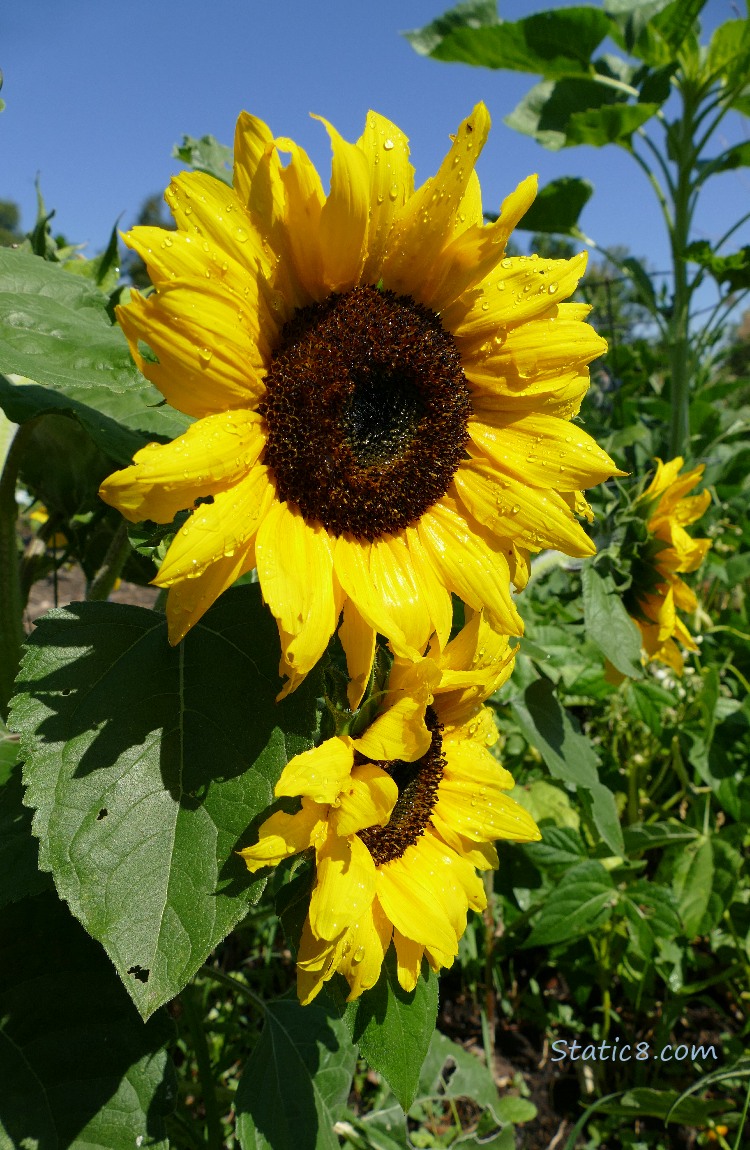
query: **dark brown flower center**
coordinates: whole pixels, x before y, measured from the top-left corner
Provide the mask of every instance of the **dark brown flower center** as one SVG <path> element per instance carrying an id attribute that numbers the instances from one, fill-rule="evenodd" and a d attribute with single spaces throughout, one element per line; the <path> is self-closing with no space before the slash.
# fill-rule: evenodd
<path id="1" fill-rule="evenodd" d="M 398 786 L 399 796 L 387 824 L 383 826 L 374 826 L 358 832 L 377 865 L 393 861 L 401 857 L 409 846 L 414 845 L 426 829 L 436 802 L 438 789 L 446 763 L 442 748 L 442 728 L 433 709 L 428 706 L 425 717 L 425 722 L 432 735 L 431 744 L 425 755 L 415 762 L 393 761 L 376 763 L 390 774 Z"/>
<path id="2" fill-rule="evenodd" d="M 298 311 L 286 325 L 265 380 L 266 394 L 259 408 L 268 426 L 264 460 L 273 470 L 280 498 L 298 505 L 306 519 L 320 521 L 334 536 L 347 532 L 362 540 L 372 540 L 415 523 L 447 490 L 460 463 L 468 439 L 469 391 L 455 342 L 436 315 L 409 298 L 364 285 Z"/>

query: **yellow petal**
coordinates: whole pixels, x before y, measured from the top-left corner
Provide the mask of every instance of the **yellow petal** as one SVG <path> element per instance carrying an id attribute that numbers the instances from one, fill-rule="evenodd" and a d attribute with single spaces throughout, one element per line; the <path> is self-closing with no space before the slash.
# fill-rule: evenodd
<path id="1" fill-rule="evenodd" d="M 131 354 L 142 373 L 158 388 L 172 406 L 190 415 L 200 417 L 233 408 L 252 408 L 263 395 L 265 367 L 269 353 L 265 344 L 268 332 L 261 332 L 258 308 L 241 303 L 219 285 L 206 280 L 199 294 L 191 281 L 175 282 L 146 298 L 134 292 L 129 305 L 116 308 L 117 317 L 130 345 Z M 158 363 L 145 358 L 140 343 L 147 344 L 158 358 Z"/>
<path id="2" fill-rule="evenodd" d="M 291 161 L 280 169 L 280 176 L 284 189 L 286 208 L 286 235 L 297 278 L 311 299 L 322 300 L 327 293 L 323 277 L 323 258 L 321 249 L 320 230 L 321 214 L 325 198 L 319 175 L 305 151 L 288 138 L 277 138 L 275 143 L 278 150 L 291 153 Z"/>
<path id="3" fill-rule="evenodd" d="M 238 852 L 244 860 L 249 870 L 253 872 L 265 867 L 274 866 L 289 856 L 302 852 L 310 846 L 321 824 L 321 808 L 315 803 L 304 804 L 300 811 L 292 815 L 282 811 L 275 812 L 259 828 L 259 842 Z"/>
<path id="4" fill-rule="evenodd" d="M 349 780 L 343 785 L 336 801 L 336 809 L 331 812 L 330 822 L 336 833 L 344 837 L 372 826 L 387 824 L 398 797 L 398 787 L 389 774 L 370 762 L 353 768 Z"/>
<path id="5" fill-rule="evenodd" d="M 346 944 L 347 932 L 343 932 L 334 942 L 316 938 L 312 931 L 308 915 L 303 926 L 297 957 L 297 995 L 302 1006 L 307 1005 L 317 996 L 324 984 L 336 974 L 343 950 Z"/>
<path id="6" fill-rule="evenodd" d="M 169 643 L 174 646 L 182 640 L 190 629 L 194 626 L 225 590 L 229 588 L 239 577 L 255 567 L 253 542 L 248 542 L 233 555 L 219 558 L 196 577 L 186 578 L 170 587 L 167 598 L 166 613 L 167 618 Z"/>
<path id="7" fill-rule="evenodd" d="M 474 339 L 492 339 L 498 335 L 498 329 L 513 328 L 544 316 L 559 300 L 563 300 L 573 293 L 585 269 L 587 257 L 585 253 L 581 253 L 568 260 L 550 260 L 537 257 L 506 257 L 490 274 L 480 287 L 460 298 L 442 312 L 443 324 L 455 334 L 459 341 L 467 337 Z"/>
<path id="8" fill-rule="evenodd" d="M 233 410 L 206 417 L 191 425 L 183 435 L 167 444 L 150 443 L 135 454 L 133 465 L 112 475 L 102 485 L 98 493 L 105 502 L 118 508 L 127 519 L 133 522 L 149 519 L 159 523 L 170 523 L 177 512 L 193 507 L 197 498 L 209 496 L 238 483 L 256 461 L 265 443 L 261 417 L 255 412 Z"/>
<path id="9" fill-rule="evenodd" d="M 347 689 L 348 705 L 353 712 L 360 704 L 368 684 L 374 657 L 377 634 L 375 629 L 363 618 L 352 599 L 346 598 L 343 608 L 343 618 L 338 632 L 346 657 L 348 674 L 350 679 Z"/>
<path id="10" fill-rule="evenodd" d="M 359 147 L 344 140 L 330 123 L 322 117 L 314 116 L 325 125 L 331 142 L 333 157 L 330 192 L 322 208 L 320 220 L 320 241 L 323 260 L 323 278 L 329 292 L 344 292 L 355 286 L 360 280 L 365 258 L 370 200 L 369 175 L 367 159 Z"/>
<path id="11" fill-rule="evenodd" d="M 333 575 L 333 564 L 329 536 L 321 524 L 309 524 L 296 507 L 277 501 L 261 525 L 256 543 L 256 563 L 263 596 L 278 623 L 282 644 L 284 670 L 291 668 L 298 675 L 306 674 L 319 660 L 336 628 L 341 607 L 341 596 Z"/>
<path id="12" fill-rule="evenodd" d="M 461 835 L 433 809 L 430 822 L 433 828 L 440 838 L 471 865 L 480 870 L 498 869 L 499 861 L 496 849 L 490 842 L 476 842 Z"/>
<path id="13" fill-rule="evenodd" d="M 247 272 L 248 277 L 255 278 L 257 266 L 268 266 L 261 238 L 253 226 L 238 195 L 221 180 L 202 172 L 183 172 L 172 179 L 164 197 L 179 230 L 201 246 L 205 254 L 210 249 L 232 260 Z"/>
<path id="14" fill-rule="evenodd" d="M 354 739 L 354 748 L 367 758 L 376 761 L 384 761 L 396 759 L 412 762 L 424 755 L 429 748 L 431 741 L 431 735 L 424 721 L 425 703 L 417 699 L 404 696 L 377 717 L 360 738 Z"/>
<path id="15" fill-rule="evenodd" d="M 590 436 L 570 422 L 547 415 L 531 415 L 520 419 L 510 420 L 500 418 L 484 423 L 472 418 L 469 422 L 469 432 L 473 442 L 504 471 L 532 486 L 567 491 L 594 486 L 611 476 L 624 474 Z"/>
<path id="16" fill-rule="evenodd" d="M 380 280 L 382 262 L 392 224 L 397 212 L 413 194 L 414 169 L 409 161 L 408 139 L 396 125 L 377 113 L 368 111 L 364 132 L 357 144 L 366 157 L 368 166 L 370 215 L 366 258 L 362 274 L 362 282 L 372 284 Z"/>
<path id="17" fill-rule="evenodd" d="M 464 293 L 482 281 L 504 257 L 507 241 L 514 227 L 532 204 L 536 194 L 537 176 L 530 176 L 520 184 L 503 203 L 500 216 L 493 224 L 485 225 L 481 222 L 457 235 L 441 256 L 429 285 L 425 287 L 424 294 L 429 297 L 429 305 L 440 314 Z"/>
<path id="18" fill-rule="evenodd" d="M 510 595 L 510 582 L 507 561 L 503 555 L 490 549 L 484 540 L 470 528 L 465 518 L 442 500 L 423 516 L 418 526 L 419 537 L 437 567 L 441 572 L 447 588 L 476 610 L 484 608 L 488 619 L 494 628 L 505 634 L 517 635 L 522 633 L 522 624 Z"/>
<path id="19" fill-rule="evenodd" d="M 413 567 L 421 595 L 426 603 L 432 624 L 432 629 L 436 634 L 440 643 L 447 642 L 452 627 L 453 609 L 450 593 L 441 580 L 429 555 L 421 541 L 417 530 L 413 527 L 407 527 L 404 533 Z"/>
<path id="20" fill-rule="evenodd" d="M 537 551 L 547 547 L 570 555 L 585 557 L 595 554 L 595 547 L 560 495 L 554 490 L 541 491 L 500 470 L 500 465 L 476 453 L 470 462 L 461 466 L 454 477 L 455 490 L 467 511 L 499 538 L 512 539 L 517 545 Z"/>
<path id="21" fill-rule="evenodd" d="M 480 103 L 459 127 L 451 147 L 437 174 L 420 187 L 397 214 L 389 236 L 382 271 L 384 286 L 397 292 L 409 294 L 418 301 L 430 306 L 428 285 L 439 273 L 441 252 L 452 237 L 455 217 L 466 192 L 474 166 L 488 136 L 490 120 L 486 107 Z"/>
<path id="22" fill-rule="evenodd" d="M 423 583 L 418 577 L 409 549 L 403 537 L 385 536 L 370 544 L 370 571 L 372 584 L 390 618 L 394 620 L 410 646 L 420 651 L 425 647 L 434 629 L 429 607 L 429 602 L 423 592 Z"/>
<path id="23" fill-rule="evenodd" d="M 424 952 L 424 946 L 406 937 L 399 930 L 394 930 L 393 937 L 397 959 L 397 977 L 400 985 L 405 991 L 410 992 L 414 990 L 421 972 L 421 965 Z"/>
<path id="24" fill-rule="evenodd" d="M 336 538 L 334 550 L 334 560 L 336 575 L 344 592 L 354 603 L 364 619 L 375 631 L 384 635 L 389 639 L 395 652 L 407 658 L 417 659 L 422 653 L 408 643 L 403 631 L 386 609 L 381 596 L 371 581 L 369 559 L 370 545 L 347 535 L 341 535 Z"/>
<path id="25" fill-rule="evenodd" d="M 363 917 L 351 926 L 346 936 L 346 945 L 338 964 L 338 970 L 347 980 L 351 989 L 346 1001 L 353 1001 L 377 983 L 389 944 L 392 932 L 392 926 L 375 898 Z"/>
<path id="26" fill-rule="evenodd" d="M 223 558 L 231 558 L 253 538 L 260 522 L 272 504 L 275 492 L 269 480 L 267 468 L 257 463 L 247 476 L 231 488 L 217 493 L 211 504 L 200 505 L 176 534 L 154 583 L 164 588 L 186 578 L 194 578 L 201 574 L 212 564 Z"/>
<path id="27" fill-rule="evenodd" d="M 351 740 L 336 737 L 327 740 L 318 746 L 293 757 L 283 770 L 275 788 L 275 797 L 290 796 L 306 796 L 321 804 L 332 804 L 336 802 L 342 789 L 348 785 L 354 761 Z"/>
<path id="28" fill-rule="evenodd" d="M 371 905 L 375 892 L 376 868 L 369 851 L 356 835 L 344 839 L 331 833 L 325 843 L 317 848 L 317 878 L 310 905 L 310 922 L 313 933 L 319 938 L 332 940 L 364 915 Z"/>
<path id="29" fill-rule="evenodd" d="M 393 863 L 386 863 L 377 869 L 377 896 L 386 914 L 397 930 L 413 941 L 426 946 L 432 946 L 449 954 L 457 954 L 458 950 L 456 936 L 442 906 L 437 900 L 435 891 L 426 878 L 418 879 L 403 865 L 401 859 Z M 411 846 L 406 853 L 415 849 Z"/>
<path id="30" fill-rule="evenodd" d="M 497 839 L 525 842 L 536 841 L 541 837 L 531 816 L 518 804 L 503 792 L 513 786 L 512 776 L 499 765 L 488 752 L 470 741 L 461 744 L 446 744 L 445 751 L 449 765 L 440 784 L 435 810 L 439 817 L 458 833 L 474 841 L 490 841 Z"/>

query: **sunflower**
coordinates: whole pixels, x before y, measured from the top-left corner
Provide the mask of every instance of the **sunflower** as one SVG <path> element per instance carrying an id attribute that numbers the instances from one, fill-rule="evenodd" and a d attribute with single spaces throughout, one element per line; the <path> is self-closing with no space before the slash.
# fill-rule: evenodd
<path id="1" fill-rule="evenodd" d="M 679 575 L 694 571 L 700 566 L 711 544 L 709 538 L 692 538 L 684 528 L 701 517 L 712 500 L 708 490 L 692 496 L 687 494 L 700 482 L 704 469 L 703 464 L 680 475 L 684 459 L 677 457 L 665 464 L 657 458 L 657 469 L 653 480 L 635 502 L 635 510 L 646 523 L 646 543 L 639 548 L 638 558 L 633 568 L 633 583 L 626 598 L 626 606 L 641 632 L 643 648 L 648 661 L 658 661 L 671 667 L 680 676 L 685 662 L 678 644 L 691 651 L 699 649 L 676 611 L 694 612 L 698 604 L 694 593 Z"/>
<path id="2" fill-rule="evenodd" d="M 137 227 L 123 238 L 147 264 L 156 291 L 118 308 L 117 314 L 139 368 L 172 405 L 197 420 L 186 433 L 168 445 L 150 444 L 103 484 L 100 495 L 132 521 L 170 522 L 178 511 L 192 512 L 175 536 L 154 583 L 168 589 L 169 640 L 176 644 L 229 584 L 254 568 L 279 629 L 287 694 L 318 661 L 343 612 L 342 638 L 352 680 L 365 682 L 378 632 L 402 658 L 417 659 L 434 631 L 444 645 L 450 632 L 452 592 L 507 636 L 523 631 L 510 589 L 527 581 L 529 552 L 549 547 L 580 557 L 594 550 L 575 513 L 589 513 L 581 492 L 618 471 L 590 437 L 572 422 L 589 382 L 587 364 L 607 347 L 585 321 L 586 306 L 562 302 L 574 291 L 586 263 L 585 253 L 568 260 L 506 256 L 506 241 L 535 196 L 536 177 L 527 178 L 505 199 L 498 221 L 485 225 L 475 164 L 489 133 L 489 115 L 481 103 L 460 126 L 437 174 L 415 191 L 407 139 L 395 124 L 371 111 L 357 144 L 348 143 L 324 120 L 334 153 L 329 195 L 304 150 L 245 112 L 237 122 L 233 188 L 204 173 L 181 173 L 164 193 L 178 230 Z"/>
<path id="3" fill-rule="evenodd" d="M 493 839 L 529 842 L 541 837 L 528 813 L 505 794 L 515 782 L 488 749 L 498 738 L 492 713 L 482 702 L 511 675 L 515 651 L 477 613 L 443 650 L 436 638 L 427 656 L 415 662 L 395 659 L 380 711 L 359 737 L 343 734 L 293 758 L 284 769 L 275 790 L 277 798 L 300 798 L 302 807 L 294 814 L 278 810 L 260 826 L 258 843 L 241 851 L 250 872 L 275 865 L 292 855 L 314 847 L 315 881 L 298 951 L 298 995 L 306 1005 L 338 970 L 348 979 L 351 1000 L 374 985 L 392 940 L 396 949 L 398 980 L 405 990 L 413 990 L 425 955 L 434 970 L 451 965 L 466 925 L 468 909 L 482 910 L 486 903 L 484 887 L 475 870 L 498 866 Z"/>

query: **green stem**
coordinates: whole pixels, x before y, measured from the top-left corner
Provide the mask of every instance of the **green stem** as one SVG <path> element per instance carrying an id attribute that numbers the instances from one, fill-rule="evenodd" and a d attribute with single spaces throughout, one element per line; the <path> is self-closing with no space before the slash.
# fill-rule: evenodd
<path id="1" fill-rule="evenodd" d="M 204 1027 L 200 991 L 192 982 L 185 987 L 180 997 L 191 1036 L 198 1069 L 204 1107 L 208 1150 L 222 1150 L 224 1143 L 221 1119 L 215 1090 L 213 1070 Z"/>
<path id="2" fill-rule="evenodd" d="M 689 94 L 683 91 L 683 114 L 680 126 L 678 145 L 676 190 L 674 200 L 674 218 L 670 233 L 670 241 L 674 274 L 672 312 L 670 323 L 671 415 L 669 458 L 689 454 L 690 360 L 689 329 L 692 288 L 689 282 L 685 254 L 688 245 L 691 222 L 690 202 L 692 189 L 691 174 L 694 159 L 693 130 L 693 114 Z"/>
<path id="3" fill-rule="evenodd" d="M 486 1040 L 489 1044 L 485 1052 L 487 1065 L 491 1073 L 494 1063 L 496 1015 L 497 1006 L 493 973 L 495 937 L 494 898 L 494 871 L 488 871 L 482 876 L 486 895 L 486 906 L 483 913 L 485 962 L 484 967 L 486 1027 Z"/>
<path id="4" fill-rule="evenodd" d="M 18 509 L 16 501 L 16 486 L 22 456 L 36 421 L 31 419 L 19 427 L 8 452 L 0 476 L 0 718 L 7 720 L 8 704 L 14 692 L 14 683 L 20 663 L 22 645 L 25 637 L 23 625 L 23 609 L 16 527 Z"/>
<path id="5" fill-rule="evenodd" d="M 101 566 L 95 575 L 89 587 L 87 597 L 88 601 L 100 601 L 107 600 L 122 570 L 131 550 L 127 532 L 127 522 L 123 519 L 113 536 Z"/>

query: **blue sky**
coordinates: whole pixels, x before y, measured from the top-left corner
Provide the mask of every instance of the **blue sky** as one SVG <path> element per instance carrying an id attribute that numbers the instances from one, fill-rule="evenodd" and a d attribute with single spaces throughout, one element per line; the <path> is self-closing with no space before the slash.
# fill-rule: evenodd
<path id="1" fill-rule="evenodd" d="M 182 135 L 210 133 L 230 144 L 237 113 L 244 108 L 266 119 L 276 134 L 293 137 L 311 153 L 326 181 L 330 168 L 327 135 L 307 114 L 315 111 L 329 118 L 344 136 L 356 140 L 369 106 L 394 119 L 410 137 L 418 181 L 433 173 L 448 145 L 448 136 L 479 98 L 488 104 L 494 127 L 478 168 L 488 211 L 529 172 L 538 171 L 541 183 L 562 175 L 585 175 L 597 189 L 582 218 L 583 228 L 603 245 L 624 244 L 653 267 L 664 267 L 667 250 L 660 219 L 645 178 L 619 149 L 575 148 L 551 154 L 501 122 L 537 78 L 435 62 L 417 56 L 399 31 L 424 25 L 450 6 L 450 0 L 381 0 L 377 5 L 359 0 L 291 0 L 276 4 L 267 0 L 180 0 L 176 4 L 155 0 L 4 0 L 0 17 L 0 66 L 4 73 L 5 112 L 0 116 L 0 197 L 20 203 L 26 228 L 34 221 L 36 173 L 49 208 L 56 208 L 55 226 L 72 241 L 88 241 L 90 254 L 103 247 L 117 217 L 126 227 L 147 194 L 162 190 L 180 166 L 169 154 Z M 750 172 L 742 169 L 719 178 L 709 192 L 698 220 L 698 237 L 714 240 L 748 207 Z M 511 20 L 561 3 L 550 0 L 500 0 L 500 15 Z M 731 0 L 709 0 L 703 19 L 708 29 L 739 14 Z M 747 122 L 732 116 L 720 143 L 747 137 Z"/>

